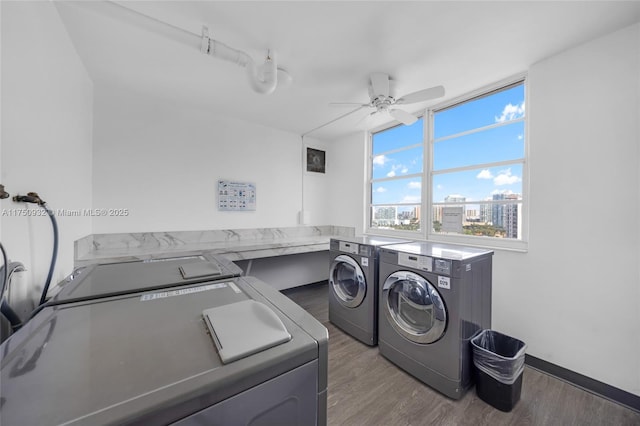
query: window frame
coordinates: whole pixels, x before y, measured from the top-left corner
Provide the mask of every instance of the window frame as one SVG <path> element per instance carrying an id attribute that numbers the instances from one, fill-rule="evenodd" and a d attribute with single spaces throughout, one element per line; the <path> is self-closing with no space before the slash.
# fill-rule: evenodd
<path id="1" fill-rule="evenodd" d="M 486 248 L 511 250 L 524 252 L 528 250 L 530 206 L 529 185 L 529 166 L 530 162 L 529 151 L 529 119 L 530 115 L 529 102 L 529 86 L 527 73 L 520 73 L 510 77 L 429 107 L 417 117 L 423 119 L 423 162 L 421 200 L 421 229 L 417 231 L 409 231 L 375 228 L 371 226 L 373 210 L 372 200 L 373 182 L 373 138 L 374 134 L 396 127 L 398 123 L 389 123 L 371 130 L 367 132 L 366 198 L 365 233 L 370 234 L 456 244 Z M 446 174 L 440 170 L 434 173 L 434 137 L 433 120 L 436 113 L 491 94 L 522 83 L 524 87 L 525 116 L 514 121 L 524 121 L 524 150 L 522 159 L 473 164 L 468 166 L 446 169 L 451 174 L 454 170 L 477 169 L 487 165 L 492 167 L 517 164 L 522 166 L 522 190 L 521 199 L 517 202 L 522 206 L 520 239 L 512 239 L 484 236 L 471 236 L 459 234 L 438 234 L 433 231 L 434 207 L 443 203 L 433 203 L 432 187 L 434 175 Z M 500 127 L 494 123 L 489 125 L 461 132 L 457 136 L 480 129 Z M 476 201 L 465 204 L 483 204 Z M 504 202 L 490 204 L 508 204 Z M 464 206 L 465 202 L 458 205 Z"/>
<path id="2" fill-rule="evenodd" d="M 367 163 L 365 221 L 365 233 L 369 234 L 412 239 L 424 239 L 425 231 L 421 220 L 421 229 L 416 231 L 376 228 L 372 227 L 373 193 L 373 160 L 376 156 L 399 152 L 420 147 L 422 147 L 423 163 L 422 172 L 388 178 L 383 178 L 375 179 L 375 182 L 388 181 L 403 179 L 408 177 L 419 176 L 421 180 L 421 201 L 419 205 L 422 212 L 425 204 L 424 196 L 425 178 L 425 164 L 427 147 L 426 140 L 426 114 L 417 115 L 418 120 L 423 119 L 422 139 L 420 143 L 408 145 L 373 155 L 373 137 L 375 133 L 380 133 L 402 125 L 396 122 L 386 123 L 386 124 L 367 131 Z M 415 206 L 417 203 L 394 203 L 393 206 L 408 205 Z"/>

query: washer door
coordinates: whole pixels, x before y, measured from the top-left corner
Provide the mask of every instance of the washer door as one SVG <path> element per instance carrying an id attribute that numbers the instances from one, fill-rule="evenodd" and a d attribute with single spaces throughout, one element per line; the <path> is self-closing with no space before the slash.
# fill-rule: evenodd
<path id="1" fill-rule="evenodd" d="M 353 308 L 359 306 L 362 302 L 366 293 L 366 283 L 363 271 L 357 262 L 352 258 L 346 255 L 339 255 L 333 261 L 330 268 L 329 283 L 332 290 L 342 304 L 347 307 Z"/>
<path id="2" fill-rule="evenodd" d="M 399 334 L 416 343 L 427 344 L 435 342 L 443 336 L 446 328 L 447 320 L 447 313 L 441 296 L 435 287 L 422 276 L 408 271 L 399 271 L 390 275 L 383 284 L 382 295 L 382 308 L 390 324 Z"/>

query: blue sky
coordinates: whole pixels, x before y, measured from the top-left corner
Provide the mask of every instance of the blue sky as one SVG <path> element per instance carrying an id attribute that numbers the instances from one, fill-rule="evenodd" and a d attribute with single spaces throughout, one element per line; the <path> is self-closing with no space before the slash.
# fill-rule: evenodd
<path id="1" fill-rule="evenodd" d="M 524 116 L 524 85 L 519 85 L 489 96 L 482 97 L 457 107 L 435 113 L 434 134 L 436 141 L 434 147 L 434 171 L 486 163 L 524 158 L 524 122 L 508 122 Z M 482 200 L 497 192 L 522 193 L 522 166 L 517 164 L 497 167 L 487 167 L 447 174 L 435 174 L 433 181 L 433 202 L 441 202 L 448 195 L 462 195 L 469 201 Z M 387 152 L 401 146 L 407 146 L 419 143 L 423 137 L 423 118 L 410 126 L 400 126 L 375 134 L 373 140 L 373 151 L 374 157 L 373 178 L 398 177 L 421 173 L 423 166 L 423 148 L 416 148 L 394 153 Z M 419 203 L 421 198 L 421 176 L 374 183 L 372 198 L 373 204 Z M 448 136 L 496 123 L 510 123 L 484 131 L 451 139 L 439 140 Z"/>

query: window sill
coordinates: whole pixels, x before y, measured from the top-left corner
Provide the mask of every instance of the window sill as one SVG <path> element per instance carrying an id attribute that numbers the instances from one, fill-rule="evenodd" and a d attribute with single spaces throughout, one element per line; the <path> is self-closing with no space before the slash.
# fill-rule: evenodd
<path id="1" fill-rule="evenodd" d="M 417 232 L 370 228 L 365 231 L 366 235 L 382 236 L 387 237 L 415 241 L 426 241 L 482 248 L 487 249 L 525 253 L 528 252 L 528 242 L 520 240 L 507 239 L 488 237 L 472 237 L 461 235 L 451 235 L 429 234 L 426 239 L 422 232 Z"/>
<path id="2" fill-rule="evenodd" d="M 524 253 L 528 252 L 528 244 L 526 241 L 488 237 L 472 237 L 461 235 L 448 235 L 430 234 L 427 239 L 429 241 L 483 248 L 497 250 L 520 252 Z"/>

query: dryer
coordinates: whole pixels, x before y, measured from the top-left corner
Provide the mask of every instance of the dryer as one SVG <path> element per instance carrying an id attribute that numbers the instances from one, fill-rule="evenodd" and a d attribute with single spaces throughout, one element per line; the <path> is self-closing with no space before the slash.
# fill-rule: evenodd
<path id="1" fill-rule="evenodd" d="M 359 237 L 349 237 L 331 238 L 330 243 L 329 302 L 329 321 L 353 337 L 368 345 L 373 346 L 377 345 L 378 275 L 378 248 L 383 245 L 397 244 L 410 241 L 384 237 L 363 236 Z"/>
<path id="2" fill-rule="evenodd" d="M 472 365 L 470 340 L 478 330 L 491 328 L 491 305 L 492 251 L 488 250 L 426 242 L 416 242 L 380 247 L 379 269 L 379 350 L 382 355 L 418 379 L 452 399 L 460 399 L 472 383 Z"/>

